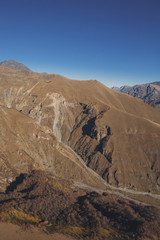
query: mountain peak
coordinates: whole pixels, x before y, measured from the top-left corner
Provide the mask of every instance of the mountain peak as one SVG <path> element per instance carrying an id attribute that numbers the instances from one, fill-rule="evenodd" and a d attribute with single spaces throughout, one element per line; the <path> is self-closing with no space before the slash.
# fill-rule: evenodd
<path id="1" fill-rule="evenodd" d="M 15 60 L 10 59 L 8 60 L 7 60 L 0 62 L 0 66 L 7 67 L 5 68 L 15 69 L 21 71 L 32 71 L 30 69 L 23 64 L 21 63 L 16 62 Z"/>

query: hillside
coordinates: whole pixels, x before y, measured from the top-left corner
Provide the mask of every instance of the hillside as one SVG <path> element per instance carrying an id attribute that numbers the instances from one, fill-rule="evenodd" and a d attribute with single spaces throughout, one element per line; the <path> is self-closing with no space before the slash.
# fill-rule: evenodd
<path id="1" fill-rule="evenodd" d="M 56 232 L 70 235 L 76 238 L 81 239 L 104 240 L 102 239 L 121 240 L 128 240 L 135 239 L 139 240 L 152 239 L 158 240 L 160 233 L 160 210 L 157 208 L 136 203 L 123 198 L 117 194 L 113 194 L 108 191 L 103 191 L 99 192 L 88 189 L 79 188 L 71 181 L 67 181 L 63 179 L 56 178 L 55 176 L 44 171 L 33 171 L 29 174 L 22 174 L 17 177 L 16 181 L 9 185 L 5 193 L 0 195 L 0 220 L 21 225 L 34 226 L 50 234 Z"/>
<path id="2" fill-rule="evenodd" d="M 152 239 L 158 240 L 160 233 L 160 214 L 159 210 L 160 196 L 160 108 L 154 108 L 140 100 L 108 88 L 97 81 L 83 81 L 71 80 L 56 74 L 37 73 L 12 69 L 0 66 L 0 73 L 0 207 L 0 229 L 3 239 L 19 239 L 20 236 L 31 239 L 60 239 L 69 240 L 73 239 L 114 240 L 135 239 L 139 240 Z"/>
<path id="3" fill-rule="evenodd" d="M 34 121 L 34 126 L 42 128 L 47 128 L 47 132 L 54 136 L 57 142 L 66 146 L 72 151 L 80 156 L 84 164 L 103 178 L 105 182 L 113 186 L 135 190 L 156 193 L 160 193 L 160 164 L 159 160 L 160 156 L 160 111 L 151 107 L 140 100 L 112 90 L 97 81 L 77 81 L 68 79 L 59 75 L 50 74 L 41 74 L 29 72 L 21 72 L 14 70 L 0 67 L 1 78 L 0 99 L 0 104 L 19 111 L 18 116 L 13 120 L 12 115 L 10 120 L 15 123 L 20 116 L 26 117 Z M 40 153 L 42 150 L 43 162 L 45 158 L 45 165 L 44 170 L 49 168 L 46 166 L 52 165 L 50 161 L 54 158 L 53 153 L 48 157 L 48 151 L 43 149 L 47 147 L 40 144 L 38 146 Z M 34 160 L 38 163 L 42 161 L 31 148 L 30 154 Z M 73 167 L 69 165 L 69 169 L 76 176 L 80 172 Z M 44 132 L 43 138 L 48 138 L 48 135 Z M 33 141 L 30 147 L 35 148 Z M 31 137 L 36 139 L 36 133 Z M 85 182 L 88 176 L 85 176 Z M 63 168 L 63 164 L 59 164 Z"/>
<path id="4" fill-rule="evenodd" d="M 4 191 L 7 185 L 13 181 L 20 173 L 27 173 L 35 169 L 47 170 L 53 173 L 57 176 L 69 179 L 73 179 L 87 184 L 99 187 L 103 187 L 103 184 L 98 180 L 95 182 L 94 176 L 83 166 L 73 151 L 72 151 L 64 145 L 58 142 L 51 131 L 47 126 L 40 126 L 37 122 L 25 115 L 20 113 L 13 109 L 9 109 L 5 107 L 0 106 L 0 136 L 1 134 L 0 143 L 0 168 L 1 172 L 0 179 L 0 191 Z"/>

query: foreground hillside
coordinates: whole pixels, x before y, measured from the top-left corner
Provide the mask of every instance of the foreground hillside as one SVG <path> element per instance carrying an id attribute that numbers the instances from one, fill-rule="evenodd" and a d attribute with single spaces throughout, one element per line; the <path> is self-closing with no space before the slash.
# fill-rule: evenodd
<path id="1" fill-rule="evenodd" d="M 6 240 L 29 240 L 27 239 L 34 240 L 74 240 L 76 239 L 68 235 L 65 235 L 61 233 L 55 233 L 48 235 L 50 234 L 41 231 L 37 228 L 32 225 L 28 227 L 27 225 L 27 227 L 24 225 L 20 226 L 16 224 L 8 223 L 4 222 L 0 222 L 0 227 L 1 239 Z"/>
<path id="2" fill-rule="evenodd" d="M 23 149 L 30 156 L 26 158 L 25 170 L 35 168 L 40 164 L 43 168 L 48 170 L 50 168 L 51 172 L 56 172 L 52 166 L 56 154 L 49 145 L 50 140 L 45 140 L 53 138 L 57 145 L 60 143 L 72 151 L 72 155 L 76 153 L 80 156 L 82 161 L 91 169 L 104 179 L 107 183 L 113 186 L 142 191 L 147 191 L 155 193 L 160 193 L 160 187 L 160 112 L 139 100 L 112 90 L 108 88 L 96 81 L 76 81 L 68 79 L 58 75 L 41 74 L 29 72 L 18 71 L 0 67 L 0 104 L 8 108 L 12 108 L 19 111 L 15 117 L 10 116 L 10 121 L 13 124 L 7 130 L 13 132 L 14 126 L 17 122 L 17 134 L 20 129 L 24 131 L 22 134 L 17 136 L 17 140 L 22 145 L 21 135 L 30 140 L 27 147 L 25 138 Z M 73 176 L 79 175 L 79 168 L 75 168 L 75 164 L 67 164 L 71 162 L 69 154 L 64 168 L 62 154 L 60 158 L 59 170 L 55 170 L 61 177 L 64 173 L 66 168 L 69 168 Z M 17 156 L 14 151 L 8 157 L 9 165 L 12 169 L 13 163 L 19 165 Z M 33 122 L 31 133 L 27 130 L 27 125 L 21 128 L 26 120 L 18 122 L 22 115 L 29 122 Z M 3 155 L 7 154 L 16 142 L 5 149 L 3 142 L 1 147 Z M 88 173 L 80 177 L 85 183 L 88 178 Z M 42 136 L 36 133 L 37 129 L 44 128 Z M 38 164 L 33 167 L 29 160 L 30 157 Z M 69 171 L 63 176 L 70 177 Z M 21 146 L 17 145 L 17 151 L 20 151 Z M 5 127 L 6 116 L 2 123 Z M 18 158 L 23 159 L 22 155 Z M 11 177 L 8 173 L 7 178 Z"/>
<path id="3" fill-rule="evenodd" d="M 56 232 L 70 235 L 79 239 L 110 239 L 114 240 L 135 239 L 139 240 L 148 239 L 158 239 L 160 234 L 160 210 L 157 208 L 140 204 L 127 200 L 116 194 L 112 194 L 108 191 L 97 192 L 77 187 L 73 182 L 60 179 L 49 173 L 42 171 L 33 171 L 29 174 L 22 174 L 12 183 L 6 188 L 6 193 L 0 194 L 0 220 L 11 223 L 28 226 L 32 225 L 42 230 L 51 234 Z"/>

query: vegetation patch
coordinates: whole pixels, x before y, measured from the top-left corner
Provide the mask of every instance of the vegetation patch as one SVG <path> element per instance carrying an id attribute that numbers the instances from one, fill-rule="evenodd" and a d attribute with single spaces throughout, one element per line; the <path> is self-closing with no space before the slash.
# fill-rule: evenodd
<path id="1" fill-rule="evenodd" d="M 155 207 L 142 205 L 129 200 L 125 199 L 118 195 L 107 193 L 98 193 L 94 191 L 81 189 L 73 185 L 73 182 L 68 180 L 58 178 L 51 174 L 51 173 L 38 170 L 34 170 L 29 174 L 25 174 L 22 179 L 21 175 L 13 182 L 9 185 L 6 192 L 0 194 L 0 220 L 2 221 L 15 223 L 26 227 L 33 225 L 46 232 L 47 233 L 51 234 L 56 232 L 72 236 L 75 238 L 88 240 L 93 239 L 104 240 L 102 239 L 113 240 L 130 240 L 132 239 L 143 240 L 148 238 L 153 240 L 155 235 L 159 240 L 160 230 L 159 224 L 160 220 L 159 209 Z"/>
<path id="2" fill-rule="evenodd" d="M 1 222 L 2 221 L 14 223 L 21 224 L 27 224 L 36 225 L 41 221 L 39 217 L 38 216 L 34 216 L 30 214 L 26 213 L 21 209 L 19 208 L 20 209 L 16 209 L 12 207 L 10 209 L 6 209 L 6 210 L 1 212 L 0 215 Z"/>
<path id="3" fill-rule="evenodd" d="M 110 240 L 124 240 L 131 239 L 125 233 L 125 235 L 116 231 L 116 230 L 111 229 L 99 228 L 85 228 L 80 226 L 64 225 L 59 225 L 55 226 L 54 224 L 44 222 L 44 223 L 41 224 L 41 227 L 44 231 L 48 233 L 52 233 L 56 232 L 61 233 L 67 235 L 69 235 L 78 239 L 97 239 L 101 240 L 105 239 Z"/>

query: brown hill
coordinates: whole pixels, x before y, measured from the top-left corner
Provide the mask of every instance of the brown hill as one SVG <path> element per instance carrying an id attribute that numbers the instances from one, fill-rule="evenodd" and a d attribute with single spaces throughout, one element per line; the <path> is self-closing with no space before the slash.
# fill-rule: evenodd
<path id="1" fill-rule="evenodd" d="M 4 61 L 0 62 L 0 66 L 7 67 L 5 68 L 15 69 L 21 71 L 32 71 L 24 65 L 24 64 L 16 62 L 17 61 L 11 60 L 6 60 L 8 61 Z"/>
<path id="2" fill-rule="evenodd" d="M 16 176 L 23 172 L 24 173 L 30 172 L 33 169 L 41 169 L 47 170 L 51 172 L 60 177 L 71 179 L 82 182 L 87 183 L 91 185 L 98 186 L 104 186 L 98 179 L 95 184 L 95 178 L 81 163 L 77 157 L 70 149 L 66 147 L 62 144 L 57 142 L 54 136 L 48 127 L 41 126 L 37 124 L 34 120 L 16 110 L 0 106 L 0 172 L 1 170 L 0 179 L 0 191 L 4 191 L 5 187 L 16 178 Z"/>
<path id="3" fill-rule="evenodd" d="M 150 191 L 156 193 L 160 192 L 160 116 L 159 110 L 151 107 L 140 100 L 112 90 L 96 81 L 76 81 L 68 79 L 58 75 L 41 74 L 29 72 L 21 72 L 0 67 L 0 80 L 1 84 L 0 93 L 0 104 L 8 107 L 17 109 L 22 116 L 28 115 L 29 119 L 33 119 L 37 126 L 47 128 L 50 134 L 54 135 L 59 142 L 72 148 L 83 160 L 88 167 L 92 169 L 105 179 L 106 182 L 114 186 L 142 191 Z M 39 148 L 43 149 L 43 159 L 46 158 L 46 165 L 48 161 L 47 151 L 39 143 Z M 76 169 L 70 166 L 70 170 L 77 176 L 78 172 Z M 39 162 L 39 159 L 33 153 L 35 161 Z M 34 140 L 31 146 L 34 147 Z"/>
<path id="4" fill-rule="evenodd" d="M 43 171 L 32 171 L 30 175 L 22 174 L 6 189 L 6 193 L 0 194 L 0 219 L 4 221 L 15 223 L 22 225 L 34 225 L 50 233 L 58 232 L 62 233 L 69 234 L 80 239 L 117 239 L 121 240 L 128 239 L 128 240 L 133 239 L 141 240 L 146 239 L 159 239 L 160 231 L 160 210 L 154 207 L 137 204 L 133 201 L 129 201 L 117 195 L 106 192 L 99 193 L 94 191 L 81 189 L 76 186 L 73 182 L 57 178 L 53 175 Z"/>

